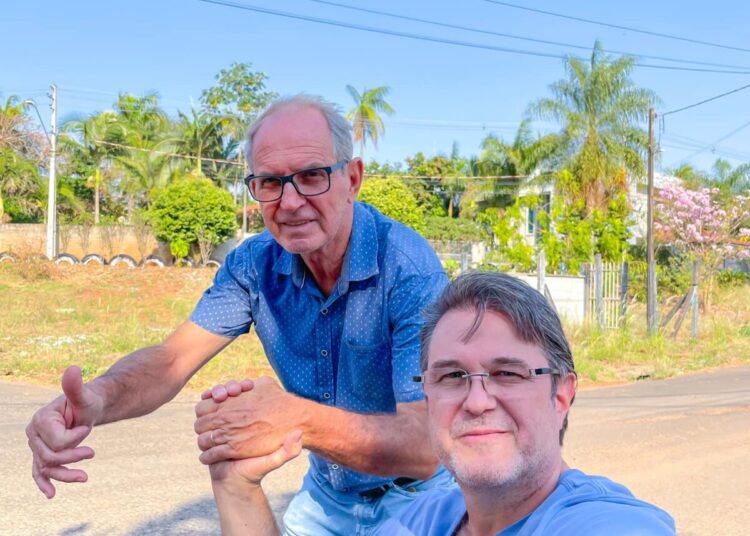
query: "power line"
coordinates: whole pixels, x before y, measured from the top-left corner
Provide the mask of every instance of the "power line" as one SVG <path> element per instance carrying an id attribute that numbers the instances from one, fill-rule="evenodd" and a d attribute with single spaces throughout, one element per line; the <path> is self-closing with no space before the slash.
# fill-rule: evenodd
<path id="1" fill-rule="evenodd" d="M 700 154 L 713 147 L 719 143 L 727 139 L 741 131 L 750 126 L 750 120 L 730 132 L 711 143 L 697 150 L 686 157 L 680 160 L 680 162 L 684 162 Z"/>
<path id="2" fill-rule="evenodd" d="M 482 176 L 434 175 L 427 176 L 421 175 L 413 175 L 394 173 L 364 173 L 364 177 L 379 178 L 387 178 L 392 177 L 401 179 L 420 180 L 442 180 L 446 179 L 475 180 L 494 180 L 517 179 L 523 179 L 531 177 L 531 175 L 511 175 L 489 176 Z"/>
<path id="3" fill-rule="evenodd" d="M 579 45 L 505 33 L 464 26 L 392 13 L 377 10 L 358 7 L 326 0 L 308 0 L 312 2 L 362 12 L 441 27 L 455 29 L 482 34 L 538 43 L 573 48 L 588 51 L 592 50 L 590 46 Z M 666 61 L 690 64 L 746 70 L 750 67 L 697 61 L 644 54 L 602 49 L 603 52 L 613 54 Z"/>
<path id="4" fill-rule="evenodd" d="M 658 37 L 714 47 L 745 52 L 750 52 L 749 49 L 716 43 L 678 36 L 657 32 L 630 27 L 599 21 L 557 13 L 496 0 L 483 0 L 486 2 L 516 9 L 523 10 L 575 21 L 639 33 Z"/>
<path id="5" fill-rule="evenodd" d="M 748 84 L 732 90 L 701 101 L 696 103 L 673 110 L 661 114 L 662 118 L 668 115 L 676 113 L 692 108 L 696 107 L 701 105 L 718 99 L 743 90 L 749 88 L 750 88 L 750 84 Z"/>
<path id="6" fill-rule="evenodd" d="M 199 160 L 202 162 L 210 162 L 227 164 L 239 167 L 243 167 L 243 164 L 234 161 L 204 157 L 200 157 L 175 153 L 153 149 L 140 148 L 134 146 L 101 140 L 93 140 L 94 143 L 115 147 L 134 150 L 167 156 L 186 159 Z"/>
<path id="7" fill-rule="evenodd" d="M 566 60 L 569 56 L 556 54 L 517 49 L 469 42 L 458 40 L 441 38 L 373 27 L 350 23 L 275 10 L 223 0 L 198 0 L 202 2 L 289 18 L 324 24 L 375 33 L 431 42 L 509 53 Z M 661 65 L 646 64 L 636 62 L 636 65 L 644 68 L 725 74 L 750 74 L 750 71 L 744 70 L 739 71 L 682 67 Z M 584 58 L 577 57 L 580 61 Z"/>

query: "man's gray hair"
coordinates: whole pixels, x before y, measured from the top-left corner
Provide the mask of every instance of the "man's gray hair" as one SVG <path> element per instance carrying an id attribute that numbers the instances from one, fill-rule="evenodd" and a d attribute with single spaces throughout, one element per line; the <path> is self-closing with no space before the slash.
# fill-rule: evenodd
<path id="1" fill-rule="evenodd" d="M 421 358 L 420 363 L 422 371 L 426 370 L 428 362 L 428 352 L 432 336 L 439 321 L 447 312 L 454 310 L 467 310 L 476 312 L 474 323 L 465 335 L 465 340 L 469 340 L 481 323 L 485 312 L 489 310 L 500 314 L 508 320 L 513 327 L 517 336 L 524 342 L 538 345 L 547 359 L 550 367 L 559 370 L 561 379 L 567 377 L 569 373 L 576 374 L 571 350 L 557 313 L 541 294 L 523 281 L 503 273 L 477 271 L 463 274 L 446 287 L 440 297 L 423 311 L 425 321 L 421 329 Z M 557 376 L 552 375 L 552 395 L 556 394 Z M 560 445 L 567 425 L 567 415 L 560 436 Z"/>
<path id="2" fill-rule="evenodd" d="M 273 101 L 262 110 L 248 130 L 246 137 L 245 157 L 252 170 L 252 146 L 254 137 L 266 119 L 275 112 L 287 106 L 301 106 L 313 108 L 321 112 L 325 118 L 332 136 L 335 161 L 351 160 L 353 155 L 352 127 L 342 114 L 338 106 L 318 96 L 303 94 L 290 96 L 279 98 Z"/>

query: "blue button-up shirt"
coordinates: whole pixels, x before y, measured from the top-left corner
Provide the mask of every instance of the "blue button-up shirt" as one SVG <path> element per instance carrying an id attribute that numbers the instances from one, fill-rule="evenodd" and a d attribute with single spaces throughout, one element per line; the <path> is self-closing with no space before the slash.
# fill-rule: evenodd
<path id="1" fill-rule="evenodd" d="M 397 404 L 423 399 L 421 387 L 410 380 L 419 373 L 421 310 L 446 286 L 447 278 L 434 252 L 423 238 L 411 229 L 384 216 L 371 206 L 357 202 L 354 211 L 351 239 L 344 258 L 341 275 L 329 297 L 322 293 L 300 257 L 283 249 L 268 231 L 246 241 L 230 253 L 216 275 L 213 285 L 204 294 L 190 318 L 193 322 L 216 334 L 232 337 L 247 333 L 253 323 L 269 361 L 287 391 L 322 404 L 362 413 L 394 413 Z M 359 491 L 380 485 L 390 479 L 352 471 L 312 452 L 311 467 L 340 491 Z"/>

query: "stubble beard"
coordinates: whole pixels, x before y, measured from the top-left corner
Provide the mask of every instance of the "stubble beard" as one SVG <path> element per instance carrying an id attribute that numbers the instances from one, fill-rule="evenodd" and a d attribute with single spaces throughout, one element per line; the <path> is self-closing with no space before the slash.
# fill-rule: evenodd
<path id="1" fill-rule="evenodd" d="M 439 458 L 463 489 L 470 489 L 478 491 L 490 490 L 501 491 L 506 494 L 526 494 L 528 489 L 534 489 L 545 471 L 547 457 L 544 451 L 537 444 L 519 448 L 517 444 L 517 436 L 514 435 L 513 440 L 516 446 L 511 453 L 502 454 L 492 445 L 477 448 L 469 460 L 456 451 L 449 452 L 433 433 L 433 444 Z M 509 454 L 511 458 L 503 460 L 497 458 Z M 462 450 L 468 448 L 463 445 Z"/>

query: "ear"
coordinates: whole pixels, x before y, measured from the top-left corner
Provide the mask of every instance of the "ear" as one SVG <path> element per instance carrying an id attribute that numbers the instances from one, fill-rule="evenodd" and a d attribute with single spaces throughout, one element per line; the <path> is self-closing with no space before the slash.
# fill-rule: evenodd
<path id="1" fill-rule="evenodd" d="M 345 170 L 350 181 L 349 190 L 348 202 L 353 203 L 356 198 L 361 187 L 364 175 L 362 158 L 356 157 L 349 162 L 345 168 Z"/>
<path id="2" fill-rule="evenodd" d="M 577 377 L 573 372 L 567 374 L 567 376 L 559 378 L 557 382 L 556 392 L 554 398 L 556 412 L 560 420 L 561 425 L 571 406 L 574 400 L 577 386 Z"/>

